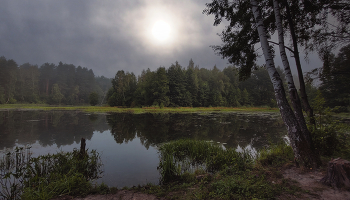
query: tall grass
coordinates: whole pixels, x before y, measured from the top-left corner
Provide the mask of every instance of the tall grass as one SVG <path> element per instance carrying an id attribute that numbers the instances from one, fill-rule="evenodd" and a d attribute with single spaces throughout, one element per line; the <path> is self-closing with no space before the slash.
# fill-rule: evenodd
<path id="1" fill-rule="evenodd" d="M 90 181 L 99 178 L 102 172 L 100 168 L 102 165 L 99 154 L 95 150 L 90 151 L 83 155 L 76 148 L 71 152 L 61 152 L 56 154 L 40 156 L 36 158 L 30 158 L 30 153 L 26 152 L 23 148 L 16 148 L 15 152 L 8 152 L 0 161 L 1 187 L 0 197 L 6 199 L 50 199 L 56 196 L 64 194 L 69 195 L 83 195 L 92 188 Z"/>
<path id="2" fill-rule="evenodd" d="M 161 174 L 161 184 L 158 188 L 154 186 L 147 190 L 151 193 L 163 193 L 172 195 L 166 197 L 175 198 L 173 193 L 178 193 L 181 197 L 178 199 L 273 199 L 284 193 L 293 197 L 296 193 L 303 190 L 284 178 L 279 170 L 280 166 L 288 163 L 293 160 L 293 152 L 290 146 L 285 143 L 281 143 L 259 151 L 256 156 L 252 156 L 250 152 L 236 152 L 235 149 L 226 149 L 219 145 L 204 141 L 188 140 L 173 141 L 165 144 L 159 147 L 160 159 L 159 169 Z M 184 186 L 192 188 L 189 192 L 185 192 L 180 188 Z M 199 171 L 196 167 L 202 168 Z"/>
<path id="3" fill-rule="evenodd" d="M 218 145 L 206 141 L 202 141 L 186 139 L 174 141 L 164 144 L 159 148 L 160 156 L 160 162 L 158 168 L 161 174 L 161 182 L 164 183 L 172 180 L 177 178 L 186 172 L 188 172 L 192 169 L 201 168 L 209 172 L 213 172 L 221 170 L 228 167 L 238 170 L 245 170 L 251 166 L 253 160 L 250 154 L 246 152 L 241 153 L 237 152 L 233 149 L 225 149 Z"/>
<path id="4" fill-rule="evenodd" d="M 30 147 L 16 147 L 14 151 L 5 153 L 0 160 L 0 199 L 18 199 L 22 192 L 24 186 L 23 184 L 26 179 L 25 174 L 26 170 L 25 170 L 29 162 L 31 153 L 30 152 Z"/>
<path id="5" fill-rule="evenodd" d="M 289 161 L 293 160 L 294 158 L 294 154 L 292 149 L 291 146 L 287 145 L 284 143 L 278 143 L 280 144 L 273 145 L 268 148 L 265 148 L 259 151 L 259 153 L 256 159 L 256 163 L 265 166 L 280 166 Z"/>

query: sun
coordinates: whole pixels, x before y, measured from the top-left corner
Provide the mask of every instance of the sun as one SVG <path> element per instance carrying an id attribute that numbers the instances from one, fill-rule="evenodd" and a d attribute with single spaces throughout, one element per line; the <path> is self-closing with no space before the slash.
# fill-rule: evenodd
<path id="1" fill-rule="evenodd" d="M 170 28 L 169 24 L 163 21 L 158 21 L 154 23 L 152 30 L 152 34 L 155 40 L 161 42 L 165 42 L 169 40 L 171 32 L 171 28 Z"/>

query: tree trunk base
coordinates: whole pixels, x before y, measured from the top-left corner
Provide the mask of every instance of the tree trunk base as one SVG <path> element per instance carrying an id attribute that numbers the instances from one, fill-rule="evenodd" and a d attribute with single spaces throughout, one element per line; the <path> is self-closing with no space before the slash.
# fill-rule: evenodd
<path id="1" fill-rule="evenodd" d="M 326 185 L 331 186 L 334 188 L 343 188 L 343 187 L 348 190 L 350 189 L 350 162 L 346 160 L 339 158 L 331 160 L 328 164 L 327 175 L 323 178 L 321 180 L 322 183 Z"/>

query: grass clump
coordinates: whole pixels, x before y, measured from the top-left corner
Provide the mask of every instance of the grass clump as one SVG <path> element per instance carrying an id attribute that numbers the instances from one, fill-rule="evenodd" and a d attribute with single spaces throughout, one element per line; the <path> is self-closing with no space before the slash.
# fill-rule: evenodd
<path id="1" fill-rule="evenodd" d="M 94 150 L 86 152 L 86 154 L 82 154 L 79 150 L 75 149 L 71 152 L 60 152 L 56 154 L 40 156 L 36 158 L 30 158 L 30 154 L 26 153 L 23 148 L 17 148 L 15 152 L 8 152 L 0 162 L 1 182 L 2 191 L 0 194 L 2 198 L 9 199 L 49 199 L 61 195 L 68 195 L 81 196 L 85 195 L 95 188 L 92 185 L 90 181 L 99 178 L 102 172 L 100 168 L 102 165 L 99 154 Z"/>
<path id="2" fill-rule="evenodd" d="M 255 159 L 247 152 L 240 153 L 232 149 L 225 149 L 221 146 L 204 141 L 188 140 L 179 140 L 165 144 L 160 147 L 160 160 L 159 169 L 162 176 L 162 185 L 158 186 L 151 185 L 145 186 L 138 190 L 162 196 L 171 199 L 265 199 L 274 198 L 284 193 L 295 195 L 301 189 L 288 180 L 284 179 L 279 167 L 293 160 L 293 152 L 291 148 L 285 144 L 274 145 L 267 149 L 262 150 Z"/>
<path id="3" fill-rule="evenodd" d="M 167 182 L 176 178 L 177 178 L 186 172 L 200 168 L 204 168 L 207 172 L 213 172 L 221 170 L 227 166 L 229 166 L 238 170 L 244 170 L 250 167 L 252 160 L 248 153 L 241 153 L 237 152 L 233 149 L 225 149 L 218 145 L 205 141 L 201 141 L 186 139 L 181 139 L 183 140 L 178 140 L 165 144 L 160 147 L 160 161 L 159 168 L 162 178 L 161 182 Z"/>
<path id="4" fill-rule="evenodd" d="M 278 143 L 280 144 L 270 146 L 269 148 L 265 148 L 259 151 L 259 153 L 256 159 L 256 163 L 261 165 L 264 166 L 281 166 L 287 162 L 293 160 L 294 158 L 293 149 L 289 146 L 284 143 Z"/>

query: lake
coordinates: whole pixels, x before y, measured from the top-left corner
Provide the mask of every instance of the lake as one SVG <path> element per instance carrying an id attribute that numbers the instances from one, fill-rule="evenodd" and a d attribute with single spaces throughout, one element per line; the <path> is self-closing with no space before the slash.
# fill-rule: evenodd
<path id="1" fill-rule="evenodd" d="M 16 146 L 30 145 L 33 156 L 55 153 L 61 151 L 70 151 L 74 148 L 79 148 L 81 138 L 85 138 L 87 149 L 95 149 L 100 153 L 103 164 L 103 177 L 97 182 L 120 188 L 126 186 L 140 185 L 148 183 L 158 184 L 160 176 L 157 167 L 159 162 L 157 146 L 168 141 L 184 138 L 189 138 L 210 141 L 221 144 L 226 148 L 234 148 L 238 151 L 245 149 L 254 152 L 271 143 L 277 142 L 286 135 L 287 131 L 278 113 L 206 113 L 172 114 L 168 113 L 142 114 L 113 113 L 103 114 L 90 114 L 77 111 L 14 111 L 0 111 L 0 155 Z"/>

